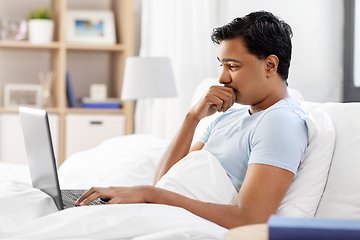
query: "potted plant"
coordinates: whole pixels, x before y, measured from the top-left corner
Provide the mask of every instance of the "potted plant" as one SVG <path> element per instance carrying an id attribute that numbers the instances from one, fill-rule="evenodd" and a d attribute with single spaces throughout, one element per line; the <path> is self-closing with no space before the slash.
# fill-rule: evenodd
<path id="1" fill-rule="evenodd" d="M 52 20 L 50 19 L 51 17 L 50 12 L 48 9 L 44 8 L 38 8 L 30 12 L 29 21 L 28 23 L 29 27 L 29 42 L 35 44 L 43 44 L 50 43 L 53 39 L 53 34 L 54 24 Z"/>

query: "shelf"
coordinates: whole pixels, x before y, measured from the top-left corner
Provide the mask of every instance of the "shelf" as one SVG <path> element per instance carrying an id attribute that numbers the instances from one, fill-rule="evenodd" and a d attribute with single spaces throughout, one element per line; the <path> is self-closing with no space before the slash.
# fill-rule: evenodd
<path id="1" fill-rule="evenodd" d="M 116 37 L 118 42 L 111 45 L 82 43 L 71 43 L 66 41 L 66 13 L 67 9 L 72 9 L 72 0 L 48 0 L 53 14 L 52 18 L 54 22 L 54 41 L 48 44 L 42 44 L 38 45 L 32 44 L 28 41 L 20 41 L 0 40 L 0 51 L 7 52 L 4 54 L 14 54 L 15 57 L 20 56 L 19 51 L 34 51 L 44 55 L 44 69 L 48 69 L 52 71 L 56 80 L 53 86 L 52 92 L 54 99 L 54 107 L 50 108 L 44 108 L 50 114 L 58 114 L 59 123 L 58 124 L 59 132 L 58 136 L 59 148 L 58 164 L 61 165 L 65 160 L 66 118 L 68 114 L 91 114 L 98 115 L 105 114 L 122 115 L 125 119 L 125 134 L 132 134 L 134 129 L 134 103 L 127 101 L 121 102 L 121 108 L 117 109 L 95 109 L 73 108 L 67 107 L 66 76 L 66 72 L 70 72 L 74 69 L 79 69 L 78 72 L 85 72 L 84 76 L 91 75 L 92 71 L 97 74 L 95 78 L 104 78 L 103 82 L 107 84 L 110 96 L 120 99 L 126 58 L 132 55 L 134 46 L 133 17 L 133 5 L 132 0 L 112 0 L 106 1 L 95 8 L 100 10 L 103 6 L 114 12 L 114 21 Z M 94 82 L 82 77 L 73 78 L 73 82 L 74 86 L 86 86 Z M 9 109 L 0 106 L 0 114 L 18 114 L 18 108 Z M 100 55 L 106 57 L 106 62 L 98 63 L 97 59 L 86 59 L 91 51 L 91 56 Z M 37 78 L 38 66 L 36 64 L 28 66 L 35 68 L 30 72 L 34 75 L 28 78 Z M 93 68 L 91 64 L 95 64 L 104 68 L 104 76 Z M 0 79 L 0 87 L 4 84 L 8 83 L 8 74 L 4 73 L 4 79 Z M 30 58 L 18 59 L 20 69 L 22 64 L 33 60 Z M 16 9 L 16 4 L 11 0 L 1 0 L 6 2 Z M 81 0 L 82 4 L 81 8 L 87 9 L 87 0 Z M 33 0 L 27 0 L 35 5 L 37 1 Z M 83 58 L 74 60 L 74 56 L 79 56 Z"/>
<path id="2" fill-rule="evenodd" d="M 0 40 L 0 48 L 6 48 L 39 49 L 59 49 L 63 47 L 69 50 L 76 50 L 97 51 L 124 51 L 127 47 L 123 44 L 107 45 L 85 44 L 63 43 L 58 42 L 54 42 L 47 44 L 38 44 L 40 45 L 28 43 L 30 42 L 28 41 L 12 41 Z"/>
<path id="3" fill-rule="evenodd" d="M 6 113 L 19 113 L 19 112 L 18 108 L 0 108 L 0 112 L 1 114 Z M 60 109 L 56 108 L 40 108 L 45 110 L 49 113 L 53 113 L 58 114 L 60 113 Z"/>
<path id="4" fill-rule="evenodd" d="M 0 40 L 0 48 L 13 48 L 32 49 L 48 49 L 52 50 L 53 49 L 58 49 L 60 48 L 62 44 L 58 42 L 54 42 L 47 44 L 40 44 L 42 45 L 32 44 L 28 42 L 30 41 L 12 41 Z"/>
<path id="5" fill-rule="evenodd" d="M 65 45 L 67 50 L 83 50 L 90 51 L 88 50 L 95 51 L 122 51 L 126 49 L 125 45 L 121 44 L 109 45 L 105 45 L 87 44 L 76 44 L 68 43 Z"/>

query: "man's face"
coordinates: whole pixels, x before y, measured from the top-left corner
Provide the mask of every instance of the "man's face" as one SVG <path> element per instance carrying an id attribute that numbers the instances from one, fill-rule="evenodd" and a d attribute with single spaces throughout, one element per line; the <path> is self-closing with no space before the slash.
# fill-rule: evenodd
<path id="1" fill-rule="evenodd" d="M 234 89 L 236 96 L 236 102 L 247 105 L 253 105 L 262 102 L 267 96 L 267 85 L 268 83 L 266 75 L 266 63 L 265 59 L 260 59 L 256 56 L 248 52 L 242 39 L 236 38 L 238 39 L 224 40 L 220 43 L 218 51 L 218 57 L 223 69 L 219 81 L 221 84 Z"/>

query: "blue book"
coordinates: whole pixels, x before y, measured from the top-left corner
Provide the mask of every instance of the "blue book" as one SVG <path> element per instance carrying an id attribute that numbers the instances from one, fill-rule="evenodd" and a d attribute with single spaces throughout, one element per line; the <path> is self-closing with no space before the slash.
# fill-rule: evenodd
<path id="1" fill-rule="evenodd" d="M 66 88 L 68 103 L 69 103 L 69 107 L 74 108 L 76 107 L 76 102 L 74 93 L 72 87 L 69 73 L 67 71 L 66 76 Z"/>
<path id="2" fill-rule="evenodd" d="M 121 107 L 120 102 L 118 99 L 114 98 L 109 98 L 103 101 L 96 101 L 92 100 L 89 98 L 83 98 L 81 102 L 81 107 L 84 108 L 91 108 L 110 109 L 117 109 Z"/>
<path id="3" fill-rule="evenodd" d="M 269 228 L 269 239 L 272 240 L 306 240 L 310 239 L 323 240 L 332 240 L 339 239 L 343 240 L 352 239 L 360 239 L 360 220 L 329 219 L 311 218 L 295 218 L 281 217 L 276 215 L 272 215 L 269 219 L 267 223 Z"/>

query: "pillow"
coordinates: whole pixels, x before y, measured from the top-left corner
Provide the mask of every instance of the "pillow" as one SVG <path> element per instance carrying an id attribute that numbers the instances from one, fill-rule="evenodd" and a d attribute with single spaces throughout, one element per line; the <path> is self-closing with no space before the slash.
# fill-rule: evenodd
<path id="1" fill-rule="evenodd" d="M 308 136 L 309 142 L 308 147 L 304 155 L 303 160 L 283 200 L 278 209 L 277 214 L 288 217 L 314 217 L 323 193 L 327 179 L 335 145 L 335 130 L 330 117 L 326 112 L 316 109 L 308 110 L 306 117 L 306 122 L 308 130 Z"/>
<path id="2" fill-rule="evenodd" d="M 360 103 L 323 103 L 318 108 L 329 113 L 336 130 L 336 145 L 332 162 L 325 190 L 317 211 L 315 217 L 326 218 L 360 219 L 360 133 L 360 126 L 359 122 L 360 116 Z"/>
<path id="3" fill-rule="evenodd" d="M 235 205 L 236 200 L 238 193 L 232 183 L 222 166 L 213 154 L 206 150 L 201 150 L 197 151 L 191 152 L 180 161 L 170 168 L 170 169 L 159 181 L 156 185 L 157 187 L 183 195 L 190 198 L 206 202 Z"/>
<path id="4" fill-rule="evenodd" d="M 151 135 L 132 134 L 108 139 L 96 147 L 91 149 L 72 154 L 59 168 L 59 180 L 61 188 L 74 189 L 89 188 L 93 186 L 105 187 L 110 186 L 124 186 L 147 185 L 151 185 L 154 171 L 163 152 L 167 147 L 169 142 Z"/>

